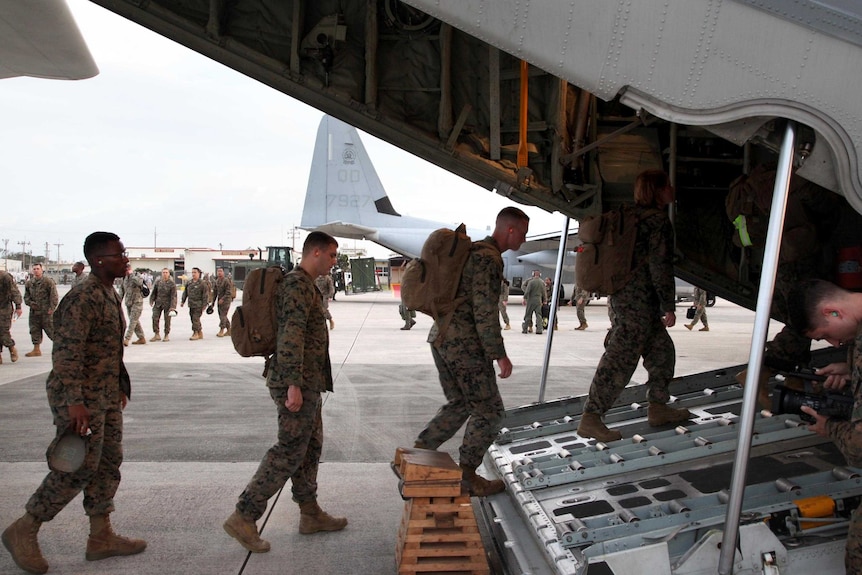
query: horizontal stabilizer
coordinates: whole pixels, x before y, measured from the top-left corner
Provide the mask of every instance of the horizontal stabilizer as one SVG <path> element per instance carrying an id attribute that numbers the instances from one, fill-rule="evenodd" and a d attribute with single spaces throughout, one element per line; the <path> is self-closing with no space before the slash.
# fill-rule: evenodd
<path id="1" fill-rule="evenodd" d="M 321 231 L 333 236 L 351 239 L 367 239 L 373 241 L 377 234 L 376 229 L 355 224 L 338 221 L 323 224 L 312 229 L 311 231 Z"/>

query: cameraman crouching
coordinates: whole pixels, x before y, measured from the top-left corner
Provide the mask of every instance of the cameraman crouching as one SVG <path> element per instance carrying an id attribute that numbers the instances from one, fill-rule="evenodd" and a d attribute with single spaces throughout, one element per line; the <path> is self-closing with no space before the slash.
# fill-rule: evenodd
<path id="1" fill-rule="evenodd" d="M 851 421 L 843 421 L 818 415 L 812 408 L 804 406 L 800 409 L 815 419 L 815 423 L 809 426 L 809 430 L 831 439 L 851 466 L 862 467 L 862 294 L 850 292 L 831 283 L 821 280 L 808 280 L 798 285 L 789 295 L 790 323 L 793 328 L 814 340 L 824 340 L 836 347 L 846 347 L 848 351 L 848 363 L 834 363 L 819 369 L 816 373 L 827 376 L 824 386 L 827 390 L 843 389 L 849 382 L 854 401 Z M 845 552 L 845 568 L 847 574 L 862 575 L 862 511 L 859 506 L 853 511 L 850 521 Z"/>

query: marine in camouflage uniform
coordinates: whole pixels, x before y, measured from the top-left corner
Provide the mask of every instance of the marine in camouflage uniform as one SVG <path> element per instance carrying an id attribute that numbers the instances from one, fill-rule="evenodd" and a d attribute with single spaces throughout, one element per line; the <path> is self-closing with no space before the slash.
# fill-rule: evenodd
<path id="1" fill-rule="evenodd" d="M 333 390 L 332 374 L 329 353 L 329 338 L 321 303 L 321 295 L 314 282 L 314 276 L 327 272 L 335 262 L 337 243 L 330 235 L 313 231 L 306 240 L 301 263 L 285 276 L 278 289 L 276 307 L 278 329 L 276 351 L 268 368 L 267 386 L 276 407 L 278 418 L 278 442 L 269 449 L 251 480 L 239 497 L 235 511 L 224 524 L 224 529 L 247 549 L 254 552 L 267 552 L 270 548 L 269 543 L 260 539 L 255 523 L 265 512 L 268 500 L 290 480 L 293 499 L 301 506 L 300 532 L 335 531 L 347 526 L 347 519 L 333 517 L 321 510 L 317 503 L 317 476 L 323 441 L 322 410 L 322 393 Z"/>
<path id="2" fill-rule="evenodd" d="M 10 355 L 13 362 L 17 361 L 18 357 L 17 351 L 14 340 L 11 336 L 11 327 L 13 314 L 17 314 L 19 318 L 22 314 L 22 296 L 18 288 L 12 275 L 5 271 L 0 271 L 0 352 L 3 346 L 10 350 Z M 2 356 L 0 356 L 0 363 L 2 363 Z"/>
<path id="3" fill-rule="evenodd" d="M 536 328 L 536 333 L 541 335 L 543 327 L 541 312 L 542 305 L 545 301 L 545 288 L 544 283 L 539 275 L 535 274 L 525 283 L 524 288 L 523 301 L 526 306 L 524 318 L 522 325 L 522 333 L 532 332 L 533 320 L 535 316 Z"/>
<path id="4" fill-rule="evenodd" d="M 459 462 L 463 478 L 473 495 L 484 496 L 502 491 L 504 486 L 501 480 L 490 481 L 475 474 L 485 452 L 497 435 L 504 413 L 504 405 L 497 385 L 494 361 L 498 362 L 501 377 L 506 378 L 511 372 L 511 363 L 506 352 L 500 326 L 498 306 L 503 278 L 502 251 L 519 248 L 526 233 L 529 220 L 524 213 L 516 208 L 505 208 L 498 216 L 494 233 L 480 242 L 474 242 L 461 275 L 456 295 L 462 302 L 454 311 L 445 330 L 441 334 L 441 324 L 446 325 L 446 319 L 436 320 L 427 338 L 447 403 L 442 406 L 416 438 L 415 447 L 436 449 L 455 434 L 467 422 L 459 452 Z"/>
<path id="5" fill-rule="evenodd" d="M 569 304 L 576 306 L 576 314 L 579 321 L 579 326 L 573 329 L 581 331 L 584 330 L 588 327 L 585 314 L 585 307 L 590 297 L 590 293 L 586 290 L 584 290 L 576 286 L 574 291 L 574 295 Z"/>
<path id="6" fill-rule="evenodd" d="M 204 309 L 207 305 L 210 297 L 209 286 L 205 281 L 201 279 L 201 270 L 198 268 L 193 268 L 192 273 L 192 279 L 186 284 L 181 301 L 182 307 L 188 299 L 189 305 L 189 312 L 193 330 L 193 334 L 189 340 L 197 340 L 203 338 L 202 327 L 200 319 Z"/>
<path id="7" fill-rule="evenodd" d="M 829 390 L 843 387 L 845 378 L 849 378 L 849 389 L 854 399 L 850 421 L 818 415 L 808 407 L 802 407 L 803 411 L 814 417 L 815 423 L 809 426 L 810 431 L 832 439 L 850 466 L 862 468 L 862 294 L 850 292 L 822 280 L 808 280 L 801 283 L 788 293 L 790 312 L 788 326 L 792 325 L 796 332 L 816 340 L 825 340 L 834 346 L 843 346 L 847 348 L 847 364 L 832 364 L 817 371 L 828 377 L 823 386 Z M 845 568 L 848 575 L 862 575 L 862 503 L 853 510 L 850 520 L 845 551 Z"/>
<path id="8" fill-rule="evenodd" d="M 613 322 L 605 341 L 606 345 L 590 387 L 578 433 L 583 437 L 593 437 L 601 441 L 619 440 L 621 436 L 617 430 L 607 430 L 600 417 L 611 408 L 629 382 L 641 356 L 648 375 L 646 397 L 649 403 L 648 422 L 654 426 L 684 420 L 690 413 L 685 409 L 677 410 L 666 406 L 670 398 L 668 387 L 673 377 L 675 365 L 675 347 L 667 331 L 675 322 L 675 286 L 673 268 L 673 229 L 666 212 L 655 209 L 673 201 L 673 190 L 663 172 L 649 170 L 647 177 L 656 182 L 655 204 L 638 203 L 635 207 L 637 221 L 637 238 L 635 243 L 631 276 L 628 282 L 608 299 L 613 312 Z M 662 194 L 666 195 L 661 201 L 657 198 Z"/>
<path id="9" fill-rule="evenodd" d="M 213 300 L 219 315 L 219 324 L 220 330 L 217 337 L 230 336 L 230 322 L 228 318 L 229 309 L 232 301 L 233 287 L 233 283 L 231 279 L 226 277 L 222 268 L 218 268 L 216 278 L 213 289 Z"/>
<path id="10" fill-rule="evenodd" d="M 123 301 L 126 307 L 128 315 L 128 327 L 125 333 L 123 341 L 124 345 L 128 345 L 131 340 L 133 334 L 137 336 L 137 340 L 133 343 L 137 345 L 146 344 L 145 333 L 139 320 L 143 310 L 143 296 L 142 292 L 143 280 L 138 274 L 132 271 L 131 266 L 127 266 L 126 273 L 119 288 L 119 294 Z"/>
<path id="11" fill-rule="evenodd" d="M 171 330 L 171 317 L 170 312 L 176 310 L 177 302 L 177 292 L 176 285 L 170 276 L 170 270 L 163 269 L 161 278 L 155 281 L 150 293 L 149 302 L 153 309 L 152 320 L 152 327 L 155 335 L 149 341 L 158 341 L 162 340 L 159 331 L 160 317 L 164 315 L 165 324 L 164 333 L 164 341 L 169 341 L 169 334 Z"/>
<path id="12" fill-rule="evenodd" d="M 507 311 L 507 307 L 510 290 L 508 281 L 504 279 L 501 286 L 500 297 L 498 305 L 499 312 L 504 322 L 503 330 L 507 330 L 511 329 L 509 317 Z"/>
<path id="13" fill-rule="evenodd" d="M 687 329 L 692 330 L 699 322 L 703 322 L 704 327 L 699 331 L 709 331 L 708 319 L 706 310 L 707 304 L 707 291 L 697 286 L 695 286 L 692 294 L 693 304 L 696 309 L 695 314 L 690 323 L 685 325 Z"/>
<path id="14" fill-rule="evenodd" d="M 314 282 L 322 297 L 322 304 L 325 318 L 327 319 L 330 325 L 330 329 L 334 329 L 334 321 L 329 310 L 329 299 L 333 297 L 335 293 L 334 286 L 331 274 L 328 274 L 317 277 Z"/>
<path id="15" fill-rule="evenodd" d="M 101 235 L 91 241 L 96 234 L 91 234 L 85 243 L 85 252 L 98 269 L 67 293 L 56 312 L 56 333 L 52 356 L 52 368 L 46 383 L 48 401 L 56 428 L 54 440 L 47 453 L 50 468 L 54 446 L 67 431 L 83 435 L 89 430 L 83 463 L 77 471 L 64 472 L 52 468 L 26 504 L 26 514 L 2 532 L 3 542 L 19 566 L 32 573 L 44 573 L 49 567 L 41 555 L 36 537 L 40 524 L 51 520 L 83 490 L 83 509 L 90 518 L 91 531 L 87 544 L 86 559 L 96 560 L 118 555 L 130 555 L 146 549 L 146 542 L 118 536 L 112 530 L 108 515 L 114 511 L 114 497 L 120 482 L 120 467 L 123 460 L 122 439 L 123 409 L 131 393 L 128 373 L 124 365 L 122 340 L 125 324 L 119 296 L 113 287 L 112 280 L 123 276 L 126 259 L 122 244 L 114 233 L 96 232 Z"/>
<path id="16" fill-rule="evenodd" d="M 31 340 L 34 346 L 34 350 L 24 355 L 29 357 L 41 355 L 40 347 L 43 331 L 48 338 L 52 340 L 54 331 L 53 322 L 53 314 L 58 304 L 59 298 L 55 283 L 51 278 L 44 275 L 41 264 L 33 264 L 33 270 L 34 276 L 27 281 L 25 285 L 24 303 L 30 308 L 29 319 L 29 324 Z"/>

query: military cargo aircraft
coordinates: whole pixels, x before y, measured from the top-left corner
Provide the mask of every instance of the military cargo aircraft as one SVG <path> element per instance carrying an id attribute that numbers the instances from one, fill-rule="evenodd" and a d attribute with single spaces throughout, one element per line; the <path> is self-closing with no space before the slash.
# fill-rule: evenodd
<path id="1" fill-rule="evenodd" d="M 324 116 L 319 124 L 300 227 L 307 230 L 319 230 L 341 238 L 369 240 L 409 258 L 419 257 L 422 246 L 430 233 L 439 228 L 457 226 L 459 222 L 440 222 L 413 217 L 397 212 L 383 187 L 370 158 L 355 128 L 335 118 Z M 520 251 L 509 250 L 503 254 L 505 274 L 514 293 L 520 293 L 522 282 L 529 278 L 533 269 L 546 270 L 543 275 L 556 269 L 557 249 L 535 249 L 544 243 L 557 245 L 560 233 L 529 237 Z M 573 289 L 575 252 L 569 251 L 565 262 L 563 283 L 566 293 L 571 294 Z M 491 232 L 487 229 L 470 229 L 466 231 L 472 239 L 481 239 Z"/>
<path id="2" fill-rule="evenodd" d="M 832 446 L 812 435 L 795 414 L 768 417 L 755 411 L 756 387 L 770 315 L 782 320 L 781 308 L 771 303 L 781 269 L 861 287 L 857 255 L 862 241 L 862 112 L 856 90 L 862 73 L 862 9 L 849 0 L 629 0 L 556 2 L 400 0 L 158 0 L 92 0 L 113 11 L 499 194 L 577 219 L 600 213 L 630 198 L 632 178 L 646 167 L 666 169 L 675 183 L 676 275 L 756 312 L 745 389 L 732 376 L 741 365 L 679 380 L 672 392 L 695 416 L 683 426 L 664 430 L 645 429 L 641 389 L 630 387 L 609 418 L 630 439 L 602 446 L 575 436 L 583 398 L 563 398 L 512 410 L 485 463 L 506 480 L 507 492 L 480 502 L 504 571 L 510 573 L 841 573 L 848 518 L 862 496 L 860 470 L 846 467 Z"/>

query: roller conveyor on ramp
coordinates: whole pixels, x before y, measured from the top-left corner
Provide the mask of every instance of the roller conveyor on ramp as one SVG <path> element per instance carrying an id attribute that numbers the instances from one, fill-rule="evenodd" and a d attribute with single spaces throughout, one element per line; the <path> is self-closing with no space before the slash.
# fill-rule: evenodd
<path id="1" fill-rule="evenodd" d="M 503 431 L 487 453 L 485 463 L 507 482 L 507 493 L 481 501 L 481 514 L 507 573 L 583 574 L 636 572 L 665 573 L 715 573 L 728 502 L 734 453 L 737 445 L 742 389 L 734 377 L 745 365 L 681 378 L 671 386 L 675 405 L 685 405 L 693 415 L 681 425 L 652 428 L 647 424 L 643 385 L 629 387 L 606 418 L 609 425 L 622 431 L 624 439 L 606 444 L 578 437 L 576 433 L 584 398 L 574 397 L 517 408 L 508 412 Z M 773 415 L 765 411 L 756 416 L 740 526 L 740 548 L 734 573 L 802 573 L 815 567 L 819 573 L 843 573 L 844 544 L 850 514 L 862 496 L 861 470 L 849 467 L 832 443 L 808 431 L 797 415 Z M 816 351 L 814 366 L 842 360 L 843 352 Z"/>

